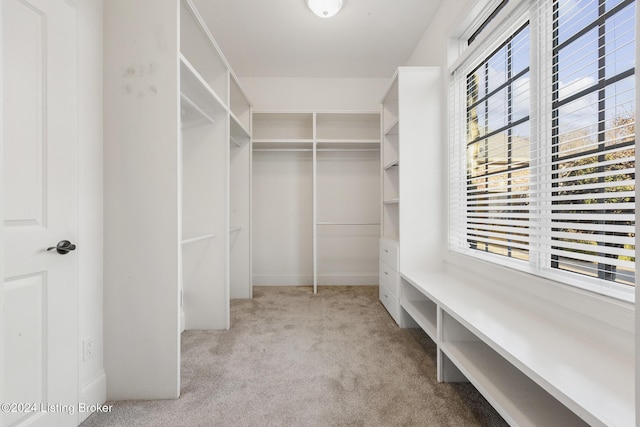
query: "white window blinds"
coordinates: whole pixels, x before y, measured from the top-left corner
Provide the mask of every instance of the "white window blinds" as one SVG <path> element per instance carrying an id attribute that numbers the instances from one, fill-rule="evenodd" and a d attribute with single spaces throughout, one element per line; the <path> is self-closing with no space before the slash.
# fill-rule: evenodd
<path id="1" fill-rule="evenodd" d="M 451 92 L 450 197 L 450 245 L 452 249 L 610 295 L 630 295 L 634 281 L 635 164 L 635 1 L 581 0 L 539 0 L 512 14 L 487 41 L 479 46 L 453 73 Z"/>

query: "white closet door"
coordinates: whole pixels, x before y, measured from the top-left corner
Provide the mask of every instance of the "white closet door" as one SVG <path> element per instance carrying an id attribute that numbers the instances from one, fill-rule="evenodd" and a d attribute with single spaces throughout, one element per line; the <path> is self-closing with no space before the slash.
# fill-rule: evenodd
<path id="1" fill-rule="evenodd" d="M 78 378 L 77 259 L 75 251 L 46 250 L 61 241 L 68 240 L 75 242 L 77 235 L 77 60 L 76 9 L 71 2 L 63 0 L 5 0 L 3 4 L 3 113 L 4 181 L 5 273 L 4 282 L 5 304 L 3 323 L 5 340 L 4 371 L 4 403 L 17 404 L 8 411 L 3 410 L 4 425 L 57 426 L 77 426 Z"/>

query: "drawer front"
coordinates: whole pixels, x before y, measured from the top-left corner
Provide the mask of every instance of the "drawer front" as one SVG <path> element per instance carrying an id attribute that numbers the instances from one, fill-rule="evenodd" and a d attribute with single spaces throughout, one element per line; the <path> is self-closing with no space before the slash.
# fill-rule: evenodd
<path id="1" fill-rule="evenodd" d="M 387 264 L 388 266 L 397 271 L 399 262 L 399 252 L 397 242 L 384 239 L 380 239 L 380 260 Z"/>
<path id="2" fill-rule="evenodd" d="M 382 284 L 380 284 L 379 289 L 379 298 L 382 303 L 391 316 L 398 325 L 399 320 L 400 306 L 399 299 L 394 295 Z"/>
<path id="3" fill-rule="evenodd" d="M 379 276 L 380 280 L 388 289 L 392 293 L 396 296 L 399 296 L 399 274 L 393 269 L 384 262 L 380 262 Z"/>

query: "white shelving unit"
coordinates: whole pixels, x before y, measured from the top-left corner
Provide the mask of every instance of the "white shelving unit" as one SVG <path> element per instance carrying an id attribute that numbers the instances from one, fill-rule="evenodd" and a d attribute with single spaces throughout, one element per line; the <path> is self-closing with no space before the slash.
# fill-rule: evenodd
<path id="1" fill-rule="evenodd" d="M 377 281 L 377 242 L 380 227 L 379 212 L 379 165 L 380 159 L 379 112 L 253 112 L 253 136 L 255 203 L 255 241 L 254 258 L 256 281 L 263 284 L 312 285 L 316 293 L 318 285 L 345 284 L 371 284 Z M 282 212 L 296 212 L 293 217 Z"/>
<path id="2" fill-rule="evenodd" d="M 190 0 L 158 3 L 152 0 L 113 0 L 105 4 L 105 16 L 109 17 L 105 70 L 105 121 L 110 129 L 117 129 L 105 145 L 105 160 L 111 164 L 105 176 L 105 246 L 113 249 L 105 262 L 105 350 L 105 366 L 110 367 L 108 396 L 115 399 L 162 399 L 178 397 L 180 392 L 180 332 L 184 329 L 225 329 L 230 327 L 230 280 L 250 293 L 250 219 L 251 105 L 219 48 Z M 159 27 L 162 31 L 161 44 L 158 38 Z"/>
<path id="3" fill-rule="evenodd" d="M 403 272 L 400 283 L 402 324 L 409 325 L 415 321 L 438 346 L 438 380 L 449 382 L 470 381 L 511 425 L 529 426 L 550 425 L 574 426 L 591 425 L 634 425 L 634 379 L 626 373 L 633 372 L 634 365 L 632 333 L 605 328 L 593 319 L 571 320 L 564 312 L 552 309 L 536 298 L 525 298 L 498 286 L 459 277 L 450 273 L 432 273 L 417 270 Z"/>
<path id="4" fill-rule="evenodd" d="M 424 234 L 434 234 L 433 223 L 428 219 L 436 215 L 433 200 L 439 200 L 436 193 L 430 194 L 428 190 L 437 168 L 427 166 L 426 159 L 438 160 L 439 131 L 441 127 L 437 101 L 439 97 L 437 91 L 441 90 L 441 72 L 439 68 L 419 67 L 400 67 L 393 77 L 381 101 L 382 123 L 381 127 L 382 157 L 380 166 L 382 193 L 381 261 L 380 271 L 391 271 L 394 277 L 398 276 L 405 262 L 419 253 L 417 262 L 428 262 L 429 258 L 440 259 L 440 254 L 427 254 L 422 246 L 430 238 Z M 380 299 L 396 322 L 400 322 L 400 300 L 399 287 L 390 281 L 389 276 L 380 276 Z M 385 262 L 383 251 L 391 248 L 399 254 L 393 265 Z"/>
<path id="5" fill-rule="evenodd" d="M 397 73 L 382 102 L 382 198 L 383 202 L 382 215 L 382 229 L 381 234 L 383 238 L 399 241 L 399 169 L 400 163 L 399 154 L 400 150 L 399 141 L 399 118 L 398 114 L 399 108 L 398 77 Z"/>

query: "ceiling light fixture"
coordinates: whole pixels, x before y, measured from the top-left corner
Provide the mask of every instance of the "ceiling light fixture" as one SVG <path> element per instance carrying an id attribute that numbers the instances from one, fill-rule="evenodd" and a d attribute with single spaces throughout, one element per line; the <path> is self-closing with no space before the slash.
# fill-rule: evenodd
<path id="1" fill-rule="evenodd" d="M 314 14 L 322 18 L 328 18 L 333 16 L 339 12 L 343 5 L 343 0 L 306 0 L 308 6 Z"/>

